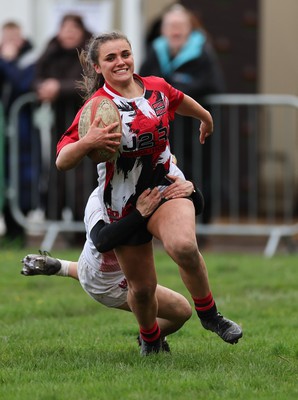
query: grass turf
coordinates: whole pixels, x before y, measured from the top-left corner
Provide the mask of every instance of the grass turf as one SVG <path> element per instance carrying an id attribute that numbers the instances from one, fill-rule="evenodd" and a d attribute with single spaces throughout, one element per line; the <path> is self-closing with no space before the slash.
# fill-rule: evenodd
<path id="1" fill-rule="evenodd" d="M 21 265 L 20 260 L 29 250 L 1 250 L 0 274 L 0 398 L 17 400 L 64 399 L 71 400 L 110 399 L 140 399 L 144 400 L 177 399 L 296 399 L 298 395 L 297 378 L 298 374 L 297 307 L 298 300 L 297 279 L 298 255 L 278 256 L 270 260 L 252 254 L 206 254 L 205 259 L 207 263 L 211 285 L 219 310 L 226 316 L 240 323 L 243 327 L 244 337 L 234 346 L 225 343 L 214 334 L 203 329 L 194 314 L 181 330 L 168 338 L 173 354 L 160 354 L 144 358 L 140 357 L 136 342 L 137 325 L 132 314 L 117 310 L 112 310 L 100 305 L 87 296 L 75 280 L 58 277 L 25 277 L 20 274 Z M 156 251 L 156 260 L 159 282 L 181 292 L 190 299 L 179 277 L 177 268 L 162 251 Z M 76 259 L 80 251 L 57 251 L 54 255 L 61 258 Z"/>

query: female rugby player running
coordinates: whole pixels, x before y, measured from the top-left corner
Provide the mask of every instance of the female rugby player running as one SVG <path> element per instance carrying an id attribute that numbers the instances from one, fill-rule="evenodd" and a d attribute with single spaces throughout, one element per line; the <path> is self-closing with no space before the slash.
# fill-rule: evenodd
<path id="1" fill-rule="evenodd" d="M 134 62 L 131 46 L 127 38 L 119 32 L 111 32 L 92 39 L 87 52 L 82 54 L 82 61 L 84 65 L 86 95 L 91 99 L 97 96 L 105 96 L 113 100 L 117 106 L 122 120 L 122 133 L 108 135 L 116 125 L 112 124 L 104 129 L 98 127 L 98 119 L 93 123 L 84 138 L 79 141 L 78 124 L 82 109 L 78 113 L 70 127 L 58 142 L 56 164 L 58 169 L 65 170 L 75 167 L 93 149 L 102 148 L 103 140 L 98 138 L 99 133 L 105 134 L 106 148 L 110 149 L 111 155 L 117 151 L 116 161 L 110 162 L 103 162 L 98 165 L 100 195 L 103 200 L 111 223 L 134 211 L 138 196 L 146 189 L 159 186 L 163 197 L 163 202 L 151 216 L 146 226 L 142 226 L 123 245 L 115 247 L 115 253 L 128 282 L 128 294 L 127 301 L 139 324 L 143 353 L 159 352 L 161 344 L 160 337 L 160 328 L 157 320 L 158 300 L 156 296 L 157 279 L 154 263 L 152 244 L 152 237 L 160 239 L 166 251 L 178 266 L 181 277 L 193 299 L 196 311 L 203 327 L 216 333 L 225 341 L 232 344 L 237 343 L 242 336 L 242 330 L 236 323 L 223 317 L 218 311 L 209 284 L 207 269 L 202 255 L 199 250 L 196 238 L 194 205 L 189 199 L 180 197 L 179 188 L 174 185 L 167 189 L 166 175 L 171 174 L 171 155 L 169 143 L 169 123 L 174 117 L 175 113 L 200 120 L 200 144 L 213 132 L 213 121 L 209 112 L 193 99 L 170 85 L 163 78 L 153 77 L 140 77 L 134 73 Z"/>

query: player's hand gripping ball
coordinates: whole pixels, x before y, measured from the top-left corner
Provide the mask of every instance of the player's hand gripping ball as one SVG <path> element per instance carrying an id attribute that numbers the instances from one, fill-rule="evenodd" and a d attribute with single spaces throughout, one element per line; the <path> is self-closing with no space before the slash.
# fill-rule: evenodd
<path id="1" fill-rule="evenodd" d="M 98 127 L 103 128 L 115 122 L 118 122 L 118 124 L 115 128 L 110 131 L 110 133 L 118 132 L 122 132 L 122 127 L 120 114 L 114 102 L 108 98 L 103 96 L 99 96 L 94 98 L 87 103 L 83 109 L 79 120 L 78 129 L 80 138 L 84 137 L 87 133 L 89 129 L 95 118 L 102 117 Z M 89 155 L 92 160 L 98 162 L 111 161 L 117 157 L 117 153 L 112 153 L 106 150 L 95 149 L 90 152 Z"/>

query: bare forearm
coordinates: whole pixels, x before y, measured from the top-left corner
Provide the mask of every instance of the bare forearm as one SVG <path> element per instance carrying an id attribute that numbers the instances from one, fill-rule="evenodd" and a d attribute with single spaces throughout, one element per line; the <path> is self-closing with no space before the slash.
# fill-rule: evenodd
<path id="1" fill-rule="evenodd" d="M 184 99 L 176 110 L 177 114 L 184 116 L 191 117 L 201 120 L 207 120 L 211 119 L 210 113 L 203 107 L 197 102 L 194 99 L 187 95 L 184 95 Z"/>
<path id="2" fill-rule="evenodd" d="M 185 95 L 183 100 L 177 109 L 176 112 L 181 115 L 195 118 L 201 121 L 200 128 L 199 127 L 200 133 L 200 143 L 203 144 L 205 143 L 205 139 L 213 132 L 213 120 L 211 114 L 198 103 L 193 99 L 189 96 Z"/>
<path id="3" fill-rule="evenodd" d="M 68 144 L 64 147 L 61 150 L 57 157 L 56 161 L 56 165 L 57 169 L 63 171 L 68 170 L 77 166 L 84 157 L 89 153 L 90 149 L 86 146 L 84 144 L 84 140 Z"/>
<path id="4" fill-rule="evenodd" d="M 121 132 L 112 132 L 112 130 L 118 126 L 118 122 L 113 123 L 103 128 L 97 127 L 102 119 L 99 117 L 94 119 L 86 135 L 76 142 L 70 143 L 64 146 L 57 157 L 56 164 L 58 170 L 67 170 L 77 166 L 82 159 L 87 155 L 96 163 L 104 162 L 111 158 L 115 154 L 118 149 L 122 135 Z"/>

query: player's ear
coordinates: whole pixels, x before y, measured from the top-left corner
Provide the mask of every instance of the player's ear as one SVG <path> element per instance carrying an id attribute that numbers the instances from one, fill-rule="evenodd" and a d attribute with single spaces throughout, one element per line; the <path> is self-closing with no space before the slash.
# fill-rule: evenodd
<path id="1" fill-rule="evenodd" d="M 94 68 L 96 72 L 96 73 L 100 74 L 101 73 L 101 69 L 99 65 L 98 64 L 94 64 Z"/>

